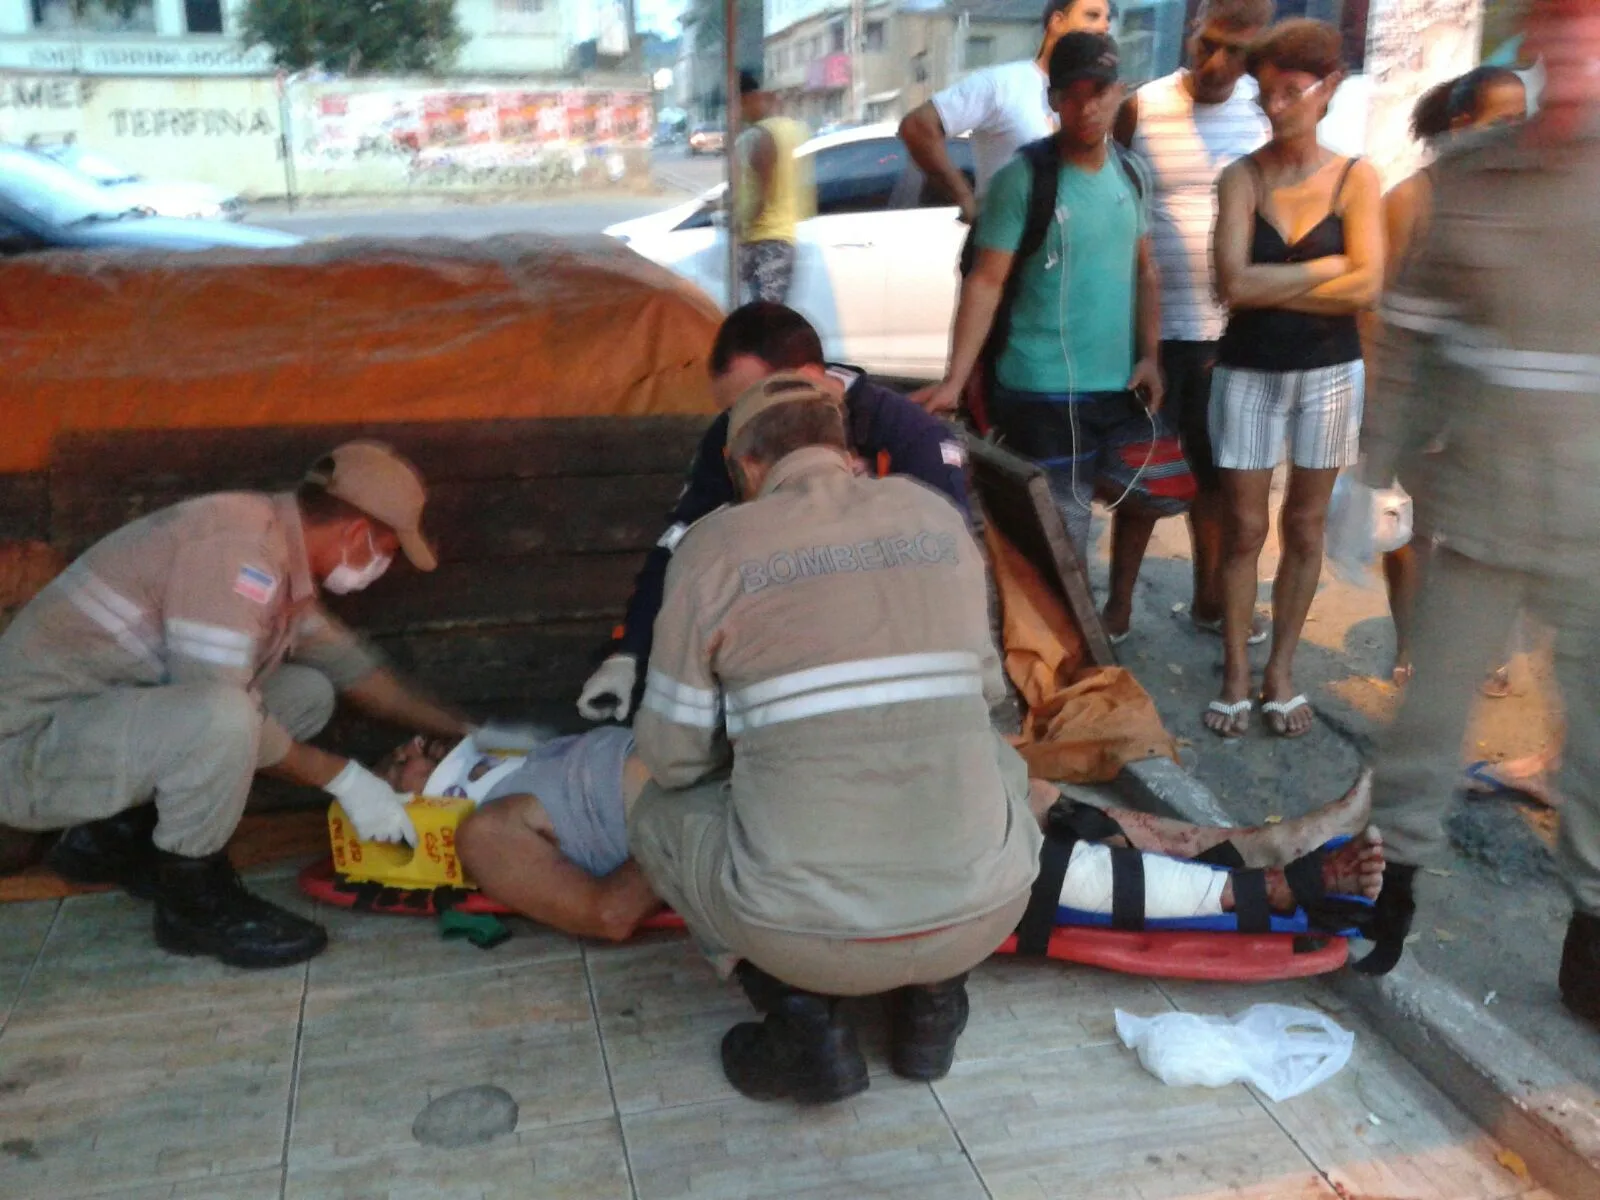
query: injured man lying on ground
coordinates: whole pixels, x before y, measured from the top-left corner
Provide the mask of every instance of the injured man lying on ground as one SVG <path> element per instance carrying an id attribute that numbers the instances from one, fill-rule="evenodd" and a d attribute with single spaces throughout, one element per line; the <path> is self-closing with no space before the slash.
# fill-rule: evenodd
<path id="1" fill-rule="evenodd" d="M 480 806 L 458 830 L 457 846 L 465 870 L 487 896 L 534 920 L 575 935 L 623 941 L 662 905 L 627 851 L 627 813 L 651 777 L 635 753 L 630 729 L 607 725 L 581 735 L 554 737 L 522 756 L 481 753 L 468 738 L 456 745 L 414 738 L 389 756 L 378 770 L 398 792 L 469 797 Z M 1203 827 L 1121 808 L 1100 808 L 1064 798 L 1056 786 L 1040 779 L 1030 782 L 1030 807 L 1048 833 L 1044 855 L 1067 845 L 1058 905 L 1090 914 L 1112 914 L 1132 904 L 1150 921 L 1238 914 L 1242 928 L 1248 911 L 1287 914 L 1302 906 L 1323 928 L 1339 928 L 1343 912 L 1323 904 L 1324 896 L 1378 896 L 1384 861 L 1380 836 L 1368 823 L 1371 801 L 1365 772 L 1342 798 L 1303 817 L 1254 828 Z M 1353 839 L 1331 852 L 1320 848 L 1343 835 Z M 1129 879 L 1142 883 L 1142 894 L 1128 895 Z M 1142 851 L 1132 865 L 1121 851 Z"/>

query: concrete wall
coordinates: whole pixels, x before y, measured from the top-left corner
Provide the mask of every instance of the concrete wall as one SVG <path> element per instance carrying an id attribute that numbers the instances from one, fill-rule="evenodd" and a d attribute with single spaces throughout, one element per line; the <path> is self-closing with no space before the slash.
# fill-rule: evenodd
<path id="1" fill-rule="evenodd" d="M 0 73 L 0 141 L 23 142 L 33 135 L 51 142 L 70 139 L 152 178 L 204 181 L 251 196 L 283 195 L 285 187 L 277 93 L 271 79 L 210 78 L 206 79 L 118 78 L 61 74 Z"/>
<path id="2" fill-rule="evenodd" d="M 652 98 L 642 89 L 572 88 L 550 83 L 487 81 L 358 80 L 293 85 L 289 91 L 295 185 L 301 195 L 329 195 L 373 192 L 506 189 L 541 190 L 636 183 L 648 185 L 648 145 L 652 127 Z"/>

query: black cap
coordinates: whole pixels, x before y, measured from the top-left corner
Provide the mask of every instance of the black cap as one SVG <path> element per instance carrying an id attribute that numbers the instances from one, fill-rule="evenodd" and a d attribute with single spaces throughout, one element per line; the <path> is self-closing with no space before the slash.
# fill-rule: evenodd
<path id="1" fill-rule="evenodd" d="M 1063 35 L 1052 50 L 1049 65 L 1049 86 L 1054 89 L 1060 89 L 1080 80 L 1091 80 L 1104 84 L 1115 83 L 1118 78 L 1119 60 L 1116 42 L 1107 35 L 1078 31 Z"/>
<path id="2" fill-rule="evenodd" d="M 739 92 L 741 96 L 761 91 L 762 85 L 760 80 L 755 73 L 749 70 L 741 70 L 739 77 Z"/>

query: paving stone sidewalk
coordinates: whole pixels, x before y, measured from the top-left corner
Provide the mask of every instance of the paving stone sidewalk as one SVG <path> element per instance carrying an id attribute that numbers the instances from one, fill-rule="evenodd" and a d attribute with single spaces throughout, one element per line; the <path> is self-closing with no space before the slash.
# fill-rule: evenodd
<path id="1" fill-rule="evenodd" d="M 867 1002 L 858 1013 L 873 1074 L 871 1090 L 846 1104 L 811 1110 L 742 1100 L 721 1080 L 716 1047 L 724 1028 L 750 1014 L 737 989 L 719 983 L 682 937 L 659 935 L 618 947 L 585 944 L 519 922 L 513 940 L 491 952 L 440 939 L 432 921 L 319 910 L 333 937 L 329 951 L 304 967 L 255 974 L 162 954 L 150 941 L 148 907 L 118 894 L 0 907 L 0 1197 L 18 1200 L 323 1200 L 571 1200 L 764 1197 L 1071 1198 L 1077 1200 L 1330 1197 L 1435 1200 L 1548 1200 L 1532 1180 L 1352 1012 L 1316 983 L 1254 987 L 1161 983 L 1067 965 L 993 961 L 972 976 L 972 1018 L 950 1078 L 932 1086 L 906 1083 L 888 1072 L 881 1018 Z M 1354 1060 L 1338 1077 L 1308 1095 L 1277 1105 L 1243 1085 L 1214 1090 L 1163 1086 L 1115 1039 L 1113 1010 L 1231 1012 L 1268 999 L 1323 1007 L 1358 1035 Z M 431 1099 L 474 1084 L 502 1087 L 519 1106 L 517 1129 L 477 1147 L 445 1150 L 418 1144 L 412 1124 Z M 254 877 L 265 894 L 310 913 L 286 871 Z"/>

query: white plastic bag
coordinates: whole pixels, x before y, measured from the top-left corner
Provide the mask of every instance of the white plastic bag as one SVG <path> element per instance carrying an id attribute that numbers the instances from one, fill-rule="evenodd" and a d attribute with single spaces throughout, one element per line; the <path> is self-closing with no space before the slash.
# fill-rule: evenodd
<path id="1" fill-rule="evenodd" d="M 1347 582 L 1368 586 L 1376 582 L 1373 567 L 1378 555 L 1396 550 L 1409 543 L 1413 532 L 1413 504 L 1410 496 L 1398 484 L 1377 490 L 1361 482 L 1354 471 L 1345 471 L 1336 480 L 1330 501 L 1325 535 L 1326 557 L 1335 574 Z"/>
<path id="2" fill-rule="evenodd" d="M 1116 1010 L 1116 1030 L 1126 1046 L 1136 1051 L 1143 1067 L 1168 1085 L 1220 1087 L 1235 1082 L 1250 1082 L 1274 1101 L 1283 1101 L 1325 1082 L 1345 1066 L 1353 1052 L 1354 1036 L 1319 1011 L 1278 1004 L 1255 1004 L 1234 1018 L 1175 1012 L 1144 1018 Z"/>

